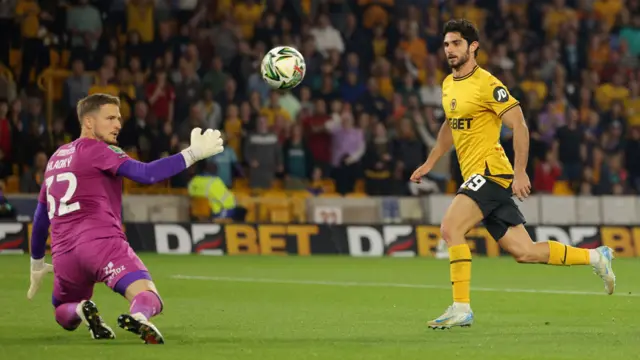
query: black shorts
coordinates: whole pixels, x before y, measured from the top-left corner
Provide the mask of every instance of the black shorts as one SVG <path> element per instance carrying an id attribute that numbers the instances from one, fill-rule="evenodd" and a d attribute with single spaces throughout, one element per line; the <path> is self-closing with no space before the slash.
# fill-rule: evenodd
<path id="1" fill-rule="evenodd" d="M 484 217 L 483 222 L 491 236 L 497 241 L 501 239 L 510 227 L 526 223 L 526 220 L 513 200 L 512 195 L 511 187 L 505 188 L 490 179 L 480 175 L 472 175 L 460 188 L 456 194 L 465 194 L 475 201 L 482 212 Z"/>

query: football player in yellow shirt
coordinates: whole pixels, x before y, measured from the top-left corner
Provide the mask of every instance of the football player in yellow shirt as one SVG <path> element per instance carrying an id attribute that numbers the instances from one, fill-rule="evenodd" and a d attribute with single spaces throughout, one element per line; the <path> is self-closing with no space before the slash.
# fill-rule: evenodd
<path id="1" fill-rule="evenodd" d="M 591 250 L 572 247 L 555 241 L 534 243 L 523 225 L 526 221 L 512 198 L 513 194 L 522 201 L 530 194 L 531 185 L 526 170 L 529 146 L 529 133 L 519 102 L 511 96 L 507 88 L 494 76 L 478 66 L 475 59 L 479 46 L 479 35 L 475 26 L 467 20 L 450 20 L 444 27 L 444 50 L 452 72 L 443 82 L 442 101 L 447 120 L 442 125 L 435 144 L 425 163 L 416 170 L 411 177 L 412 181 L 419 182 L 433 167 L 437 160 L 453 146 L 457 152 L 464 181 L 443 218 L 441 226 L 441 236 L 447 242 L 450 259 L 450 273 L 453 290 L 453 304 L 439 317 L 427 323 L 430 328 L 450 328 L 454 326 L 470 326 L 474 319 L 470 304 L 471 253 L 464 236 L 467 232 L 482 221 L 493 238 L 520 263 L 534 263 L 554 265 L 591 265 L 604 282 L 606 292 L 612 295 L 615 285 L 615 277 L 611 267 L 614 251 L 604 246 Z M 514 169 L 506 156 L 499 141 L 502 122 L 513 130 L 515 157 Z"/>

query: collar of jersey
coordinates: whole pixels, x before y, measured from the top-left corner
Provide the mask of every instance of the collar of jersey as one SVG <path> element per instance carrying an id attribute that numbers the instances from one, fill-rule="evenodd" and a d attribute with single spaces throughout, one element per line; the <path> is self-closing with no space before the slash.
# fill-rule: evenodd
<path id="1" fill-rule="evenodd" d="M 461 77 L 455 77 L 454 75 L 453 80 L 455 81 L 459 81 L 464 80 L 470 77 L 478 70 L 479 66 L 477 65 L 476 65 L 469 74 L 466 75 Z"/>

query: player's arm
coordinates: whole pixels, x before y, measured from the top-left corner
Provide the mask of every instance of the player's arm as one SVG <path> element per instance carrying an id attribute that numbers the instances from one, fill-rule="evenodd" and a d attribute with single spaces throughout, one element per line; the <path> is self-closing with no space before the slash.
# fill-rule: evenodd
<path id="1" fill-rule="evenodd" d="M 515 157 L 514 164 L 514 170 L 516 174 L 526 173 L 526 169 L 528 160 L 529 146 L 529 131 L 520 106 L 515 106 L 505 112 L 502 116 L 503 123 L 513 130 L 513 137 Z"/>
<path id="2" fill-rule="evenodd" d="M 512 187 L 513 192 L 521 201 L 528 196 L 531 190 L 531 185 L 526 170 L 528 158 L 529 144 L 529 132 L 519 102 L 511 96 L 508 90 L 499 80 L 494 77 L 490 77 L 487 81 L 487 86 L 483 93 L 487 107 L 491 109 L 502 121 L 506 125 L 513 130 L 513 135 L 515 158 L 514 168 L 515 172 Z"/>
<path id="3" fill-rule="evenodd" d="M 118 148 L 111 146 L 102 148 L 95 162 L 96 166 L 102 170 L 107 171 L 115 175 L 122 176 L 137 182 L 145 184 L 151 184 L 165 180 L 181 172 L 198 161 L 202 160 L 222 152 L 224 148 L 221 133 L 217 130 L 208 129 L 203 134 L 201 128 L 193 128 L 191 135 L 191 145 L 180 153 L 148 163 L 144 163 L 131 159 Z"/>
<path id="4" fill-rule="evenodd" d="M 32 261 L 44 260 L 46 244 L 50 223 L 47 212 L 47 207 L 46 203 L 38 202 L 34 215 L 32 224 L 31 249 L 31 257 Z M 42 184 L 44 188 L 46 185 Z"/>
<path id="5" fill-rule="evenodd" d="M 431 150 L 424 164 L 414 171 L 411 177 L 411 181 L 417 182 L 419 183 L 422 177 L 426 175 L 433 167 L 442 156 L 448 152 L 453 144 L 453 138 L 451 129 L 447 121 L 444 121 L 440 128 L 435 144 Z"/>
<path id="6" fill-rule="evenodd" d="M 140 162 L 129 158 L 125 161 L 117 168 L 116 175 L 125 177 L 142 184 L 153 184 L 167 179 L 180 173 L 188 167 L 186 158 L 181 152 L 174 155 L 153 161 L 149 163 Z"/>
<path id="7" fill-rule="evenodd" d="M 45 275 L 50 272 L 53 272 L 53 268 L 50 264 L 46 264 L 44 258 L 47 239 L 50 225 L 50 221 L 48 216 L 46 200 L 46 185 L 43 184 L 41 189 L 38 203 L 34 214 L 31 239 L 30 282 L 30 286 L 26 297 L 31 300 L 37 292 Z"/>

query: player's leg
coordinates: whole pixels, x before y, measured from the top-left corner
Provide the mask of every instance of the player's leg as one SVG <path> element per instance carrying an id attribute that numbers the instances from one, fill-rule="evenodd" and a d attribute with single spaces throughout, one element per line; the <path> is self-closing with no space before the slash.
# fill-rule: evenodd
<path id="1" fill-rule="evenodd" d="M 123 314 L 118 317 L 118 325 L 124 329 L 138 335 L 148 344 L 164 344 L 164 338 L 156 326 L 150 322 L 150 319 L 161 312 L 163 308 L 163 304 L 155 286 L 150 279 L 138 279 L 128 285 L 124 291 L 124 297 L 130 301 L 130 307 L 129 314 Z"/>
<path id="2" fill-rule="evenodd" d="M 484 218 L 483 213 L 475 200 L 465 194 L 459 193 L 454 199 L 444 216 L 441 226 L 441 236 L 446 242 L 448 247 L 450 263 L 450 275 L 453 293 L 453 305 L 448 308 L 442 316 L 428 322 L 428 326 L 434 328 L 449 328 L 453 326 L 469 326 L 473 321 L 473 314 L 470 307 L 471 253 L 465 238 L 467 232 Z"/>
<path id="3" fill-rule="evenodd" d="M 72 331 L 76 330 L 78 326 L 82 323 L 82 318 L 77 314 L 77 309 L 79 305 L 79 302 L 72 302 L 64 303 L 52 296 L 52 304 L 54 307 L 55 315 L 55 319 L 58 324 L 65 330 Z"/>
<path id="4" fill-rule="evenodd" d="M 54 292 L 52 296 L 52 303 L 55 309 L 55 318 L 57 323 L 64 329 L 70 331 L 74 331 L 83 321 L 87 327 L 92 338 L 97 340 L 106 339 L 115 339 L 115 334 L 111 328 L 105 324 L 95 303 L 88 299 L 92 298 L 93 288 L 93 284 L 85 286 L 81 286 L 74 284 L 70 286 L 60 285 L 61 281 L 54 281 Z"/>
<path id="5" fill-rule="evenodd" d="M 126 241 L 114 241 L 110 246 L 109 252 L 104 258 L 102 262 L 106 264 L 101 280 L 108 286 L 126 298 L 130 303 L 130 313 L 119 316 L 118 325 L 122 328 L 138 335 L 148 344 L 164 344 L 164 338 L 155 325 L 150 322 L 151 318 L 163 311 L 163 305 L 157 290 L 146 267 Z"/>
<path id="6" fill-rule="evenodd" d="M 598 247 L 597 249 L 587 249 L 577 248 L 554 241 L 536 243 L 535 244 L 522 224 L 508 228 L 508 229 L 499 241 L 500 246 L 508 252 L 520 263 L 536 263 L 563 266 L 570 265 L 592 265 L 595 273 L 600 276 L 604 283 L 605 291 L 609 294 L 613 294 L 615 287 L 615 276 L 611 264 L 614 257 L 613 250 L 605 246 Z"/>

